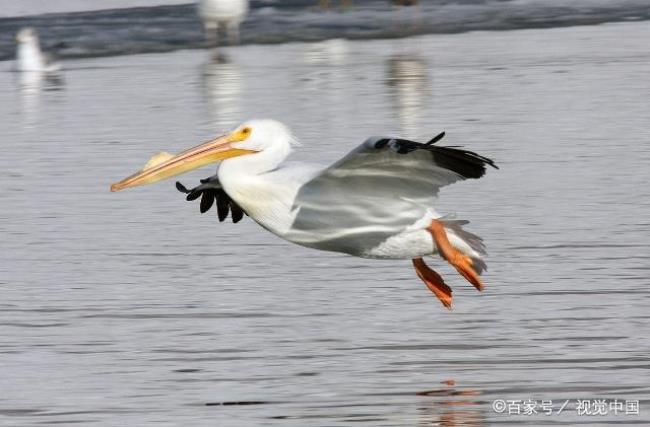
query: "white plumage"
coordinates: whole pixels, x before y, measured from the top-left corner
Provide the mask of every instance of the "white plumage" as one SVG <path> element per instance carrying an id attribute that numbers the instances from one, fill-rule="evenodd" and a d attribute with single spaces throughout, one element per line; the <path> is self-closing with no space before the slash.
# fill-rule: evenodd
<path id="1" fill-rule="evenodd" d="M 239 27 L 241 23 L 245 18 L 249 9 L 249 0 L 199 0 L 198 7 L 199 16 L 203 23 L 206 38 L 216 43 L 218 39 L 218 32 L 222 29 L 226 31 L 231 43 L 239 42 Z"/>
<path id="2" fill-rule="evenodd" d="M 41 51 L 39 38 L 35 29 L 29 27 L 21 29 L 16 36 L 17 47 L 16 54 L 16 68 L 18 71 L 31 72 L 52 72 L 60 69 L 60 65 L 52 61 L 50 57 L 46 55 Z"/>
<path id="3" fill-rule="evenodd" d="M 215 161 L 222 160 L 217 173 L 192 190 L 178 184 L 180 190 L 188 193 L 188 200 L 202 196 L 201 211 L 208 210 L 215 201 L 222 221 L 230 207 L 235 222 L 240 219 L 243 211 L 264 228 L 290 242 L 315 249 L 340 252 L 364 258 L 413 259 L 419 276 L 447 307 L 451 307 L 451 291 L 438 275 L 423 264 L 421 257 L 438 254 L 447 260 L 478 289 L 483 289 L 478 275 L 486 268 L 483 259 L 485 249 L 481 239 L 461 228 L 467 221 L 446 219 L 437 213 L 434 207 L 440 188 L 460 180 L 484 176 L 486 165 L 496 166 L 490 159 L 460 148 L 434 145 L 445 133 L 424 144 L 397 138 L 379 137 L 370 138 L 333 165 L 325 167 L 312 164 L 286 162 L 295 140 L 287 127 L 274 120 L 253 120 L 245 123 L 230 133 L 172 157 L 163 156 L 154 158 L 144 169 L 114 185 L 112 191 L 158 181 Z"/>

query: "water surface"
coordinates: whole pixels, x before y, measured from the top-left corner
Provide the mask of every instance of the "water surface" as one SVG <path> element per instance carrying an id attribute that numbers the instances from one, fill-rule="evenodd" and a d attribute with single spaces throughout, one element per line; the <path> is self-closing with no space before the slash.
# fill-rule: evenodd
<path id="1" fill-rule="evenodd" d="M 217 57 L 207 50 L 65 61 L 65 71 L 53 80 L 15 74 L 6 62 L 0 75 L 1 142 L 0 251 L 0 424 L 13 426 L 63 424 L 110 425 L 276 426 L 587 425 L 648 425 L 650 348 L 649 137 L 650 62 L 648 22 L 588 27 L 428 36 L 398 40 L 254 45 L 223 49 Z M 501 168 L 482 179 L 445 188 L 438 210 L 471 220 L 471 229 L 485 238 L 490 254 L 485 291 L 480 295 L 441 261 L 431 260 L 455 290 L 455 309 L 447 312 L 417 279 L 409 262 L 365 260 L 289 245 L 250 222 L 219 224 L 214 213 L 202 214 L 168 183 L 111 194 L 108 185 L 135 170 L 158 150 L 176 151 L 206 139 L 252 116 L 285 120 L 303 142 L 297 159 L 331 162 L 373 133 L 424 139 L 446 129 L 446 144 L 461 145 L 496 159 Z M 596 398 L 641 400 L 640 416 L 578 417 L 574 408 L 556 416 L 507 417 L 491 410 L 493 399 L 564 399 Z M 189 185 L 212 171 L 209 167 L 182 180 Z"/>

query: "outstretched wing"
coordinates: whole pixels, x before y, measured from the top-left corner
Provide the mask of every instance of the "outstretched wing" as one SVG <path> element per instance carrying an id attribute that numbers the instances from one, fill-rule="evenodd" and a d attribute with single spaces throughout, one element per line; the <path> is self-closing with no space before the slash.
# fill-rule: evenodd
<path id="1" fill-rule="evenodd" d="M 367 248 L 376 246 L 391 236 L 403 231 L 425 217 L 433 205 L 440 188 L 463 179 L 475 179 L 484 176 L 487 165 L 497 168 L 493 161 L 476 153 L 456 147 L 442 147 L 433 145 L 445 136 L 443 132 L 428 142 L 421 143 L 395 138 L 371 138 L 301 187 L 294 202 L 294 208 L 297 212 L 292 226 L 293 240 L 324 249 L 347 247 L 350 253 L 359 252 L 359 242 L 354 239 L 363 239 Z"/>
<path id="2" fill-rule="evenodd" d="M 208 178 L 200 180 L 200 185 L 189 190 L 180 182 L 176 182 L 176 188 L 181 192 L 187 194 L 186 200 L 191 201 L 201 197 L 200 206 L 201 213 L 207 212 L 212 206 L 216 204 L 219 221 L 222 222 L 227 218 L 230 212 L 233 223 L 239 222 L 243 217 L 245 213 L 242 208 L 233 201 L 224 190 L 218 179 L 216 174 Z"/>
<path id="3" fill-rule="evenodd" d="M 440 146 L 434 145 L 446 135 L 444 131 L 426 143 L 420 143 L 408 140 L 395 138 L 370 138 L 343 158 L 325 170 L 315 181 L 327 182 L 331 185 L 349 184 L 351 181 L 357 183 L 366 178 L 372 178 L 372 184 L 363 190 L 373 189 L 382 195 L 386 191 L 386 187 L 379 189 L 376 184 L 386 184 L 392 189 L 415 186 L 413 190 L 400 191 L 398 196 L 406 196 L 410 193 L 415 193 L 419 187 L 426 188 L 427 196 L 435 196 L 440 188 L 463 179 L 478 179 L 485 174 L 487 165 L 497 168 L 492 160 L 476 153 L 453 146 Z"/>

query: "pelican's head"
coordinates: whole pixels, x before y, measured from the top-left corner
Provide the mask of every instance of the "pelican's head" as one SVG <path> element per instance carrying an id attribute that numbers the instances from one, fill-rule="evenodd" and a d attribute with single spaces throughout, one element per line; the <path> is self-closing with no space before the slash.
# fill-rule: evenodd
<path id="1" fill-rule="evenodd" d="M 111 186 L 111 191 L 117 191 L 131 187 L 154 183 L 219 161 L 234 163 L 252 169 L 264 169 L 268 170 L 276 167 L 290 152 L 294 139 L 286 126 L 275 120 L 266 119 L 245 122 L 229 133 L 221 136 L 175 155 L 164 152 L 158 154 L 151 158 L 140 171 Z"/>
<path id="2" fill-rule="evenodd" d="M 18 31 L 15 37 L 17 43 L 19 44 L 38 43 L 38 37 L 37 33 L 35 29 L 31 27 L 25 27 Z"/>
<path id="3" fill-rule="evenodd" d="M 247 149 L 257 152 L 264 152 L 268 150 L 275 150 L 282 148 L 291 147 L 295 142 L 291 132 L 287 126 L 278 121 L 270 119 L 262 119 L 258 120 L 251 120 L 244 123 L 237 127 L 234 132 L 245 132 L 249 131 L 248 137 L 237 144 L 239 148 Z"/>

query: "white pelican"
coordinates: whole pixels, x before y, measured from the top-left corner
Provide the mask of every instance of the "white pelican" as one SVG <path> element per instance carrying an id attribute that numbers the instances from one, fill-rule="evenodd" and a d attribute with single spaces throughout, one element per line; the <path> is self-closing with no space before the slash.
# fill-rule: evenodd
<path id="1" fill-rule="evenodd" d="M 16 55 L 16 70 L 26 72 L 52 72 L 60 69 L 60 65 L 52 61 L 50 57 L 41 52 L 39 39 L 36 30 L 30 27 L 24 27 L 16 35 L 17 48 Z"/>
<path id="2" fill-rule="evenodd" d="M 365 258 L 396 259 L 411 259 L 418 276 L 446 307 L 451 308 L 452 292 L 439 275 L 425 264 L 422 257 L 437 254 L 454 266 L 458 272 L 479 290 L 484 288 L 479 275 L 485 268 L 483 257 L 485 250 L 481 238 L 462 229 L 466 221 L 447 219 L 435 212 L 433 205 L 440 188 L 464 179 L 483 177 L 487 164 L 496 168 L 492 160 L 464 149 L 434 145 L 444 136 L 443 132 L 425 144 L 397 138 L 371 137 L 332 166 L 284 163 L 296 141 L 288 128 L 275 120 L 253 120 L 240 125 L 234 131 L 175 155 L 160 153 L 147 162 L 143 169 L 111 186 L 112 191 L 153 183 L 221 160 L 218 172 L 190 191 L 178 182 L 176 188 L 188 194 L 187 199 L 192 200 L 202 196 L 200 206 L 203 213 L 216 202 L 219 217 L 222 221 L 231 210 L 233 222 L 238 222 L 246 214 L 267 230 L 291 242 L 310 248 L 344 253 Z"/>
<path id="3" fill-rule="evenodd" d="M 218 40 L 219 31 L 224 28 L 231 43 L 238 43 L 239 39 L 239 27 L 241 23 L 245 18 L 249 9 L 249 0 L 199 0 L 198 7 L 198 13 L 203 23 L 206 39 L 216 44 Z"/>

